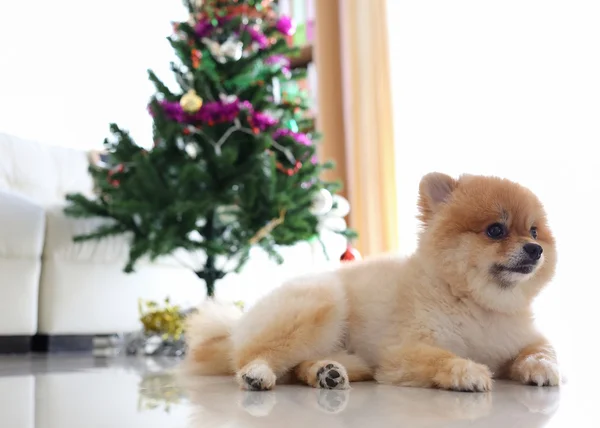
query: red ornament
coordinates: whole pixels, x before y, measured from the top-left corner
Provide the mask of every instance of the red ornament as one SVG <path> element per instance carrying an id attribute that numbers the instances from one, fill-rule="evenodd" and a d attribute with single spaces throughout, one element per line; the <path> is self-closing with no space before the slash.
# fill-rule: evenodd
<path id="1" fill-rule="evenodd" d="M 353 261 L 357 260 L 361 260 L 362 258 L 361 254 L 354 248 L 349 244 L 347 247 L 346 251 L 341 255 L 340 260 L 343 262 Z"/>
<path id="2" fill-rule="evenodd" d="M 120 186 L 120 181 L 112 177 L 116 174 L 124 171 L 124 164 L 120 164 L 108 171 L 108 180 L 112 187 L 116 188 Z"/>
<path id="3" fill-rule="evenodd" d="M 200 64 L 200 61 L 202 57 L 202 52 L 196 49 L 192 49 L 191 53 L 192 57 L 192 65 L 194 69 L 198 68 Z"/>
<path id="4" fill-rule="evenodd" d="M 302 167 L 302 162 L 298 161 L 296 161 L 295 166 L 292 168 L 286 168 L 279 162 L 276 163 L 276 168 L 280 171 L 284 173 L 289 176 L 291 176 L 297 173 Z"/>

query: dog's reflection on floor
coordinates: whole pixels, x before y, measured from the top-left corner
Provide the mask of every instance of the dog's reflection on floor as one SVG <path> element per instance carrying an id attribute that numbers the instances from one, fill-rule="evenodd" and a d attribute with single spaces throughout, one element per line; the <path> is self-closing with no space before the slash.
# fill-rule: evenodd
<path id="1" fill-rule="evenodd" d="M 259 392 L 253 391 L 243 391 L 238 405 L 249 414 L 255 417 L 261 417 L 268 416 L 273 410 L 277 403 L 277 396 L 275 391 L 263 391 Z"/>
<path id="2" fill-rule="evenodd" d="M 315 402 L 318 409 L 330 414 L 335 414 L 343 412 L 346 408 L 350 399 L 350 390 L 334 390 L 316 389 L 316 398 Z"/>
<path id="3" fill-rule="evenodd" d="M 470 427 L 523 426 L 533 428 L 545 426 L 558 408 L 560 395 L 559 388 L 540 388 L 502 383 L 495 384 L 494 393 L 464 393 L 415 388 L 405 388 L 377 385 L 370 383 L 357 384 L 350 390 L 326 390 L 295 386 L 281 386 L 272 391 L 260 392 L 241 391 L 232 383 L 221 380 L 208 381 L 204 379 L 189 383 L 188 393 L 194 410 L 192 428 L 201 428 L 228 426 L 235 422 L 245 427 L 285 426 L 286 428 L 320 426 L 327 420 L 328 428 L 372 425 L 383 426 L 395 426 L 402 425 L 418 427 L 456 427 L 468 422 Z"/>

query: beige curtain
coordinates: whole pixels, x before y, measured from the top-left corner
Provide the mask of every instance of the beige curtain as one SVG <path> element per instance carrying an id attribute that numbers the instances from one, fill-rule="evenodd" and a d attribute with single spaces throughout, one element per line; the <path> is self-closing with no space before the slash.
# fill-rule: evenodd
<path id="1" fill-rule="evenodd" d="M 355 246 L 365 255 L 369 255 L 397 250 L 398 244 L 393 127 L 386 13 L 386 0 L 316 0 L 316 23 L 315 62 L 317 66 L 319 114 L 317 126 L 324 135 L 322 147 L 322 157 L 336 160 L 337 168 L 332 178 L 343 179 L 352 210 L 349 219 L 350 225 L 358 231 L 360 236 Z"/>

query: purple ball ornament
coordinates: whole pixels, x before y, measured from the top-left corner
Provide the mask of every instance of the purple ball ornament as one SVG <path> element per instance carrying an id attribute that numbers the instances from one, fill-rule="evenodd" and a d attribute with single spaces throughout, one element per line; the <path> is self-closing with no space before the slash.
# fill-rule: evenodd
<path id="1" fill-rule="evenodd" d="M 295 33 L 296 29 L 295 25 L 293 21 L 290 16 L 282 15 L 278 20 L 275 27 L 279 32 L 287 36 L 291 36 Z"/>

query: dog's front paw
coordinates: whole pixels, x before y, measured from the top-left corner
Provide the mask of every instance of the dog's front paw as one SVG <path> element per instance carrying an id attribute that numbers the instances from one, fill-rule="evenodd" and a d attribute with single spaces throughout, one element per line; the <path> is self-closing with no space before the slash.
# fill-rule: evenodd
<path id="1" fill-rule="evenodd" d="M 441 369 L 435 374 L 434 383 L 437 387 L 444 389 L 468 392 L 483 392 L 490 391 L 492 387 L 492 374 L 488 367 L 466 359 L 456 358 L 450 361 Z"/>
<path id="2" fill-rule="evenodd" d="M 263 391 L 270 390 L 275 386 L 276 380 L 276 376 L 267 364 L 261 361 L 255 361 L 246 366 L 236 374 L 236 378 L 242 389 L 253 391 Z"/>
<path id="3" fill-rule="evenodd" d="M 541 358 L 535 355 L 531 355 L 523 360 L 516 363 L 513 369 L 513 379 L 522 383 L 530 385 L 543 386 L 558 386 L 560 383 L 560 375 L 557 363 L 546 358 Z"/>

